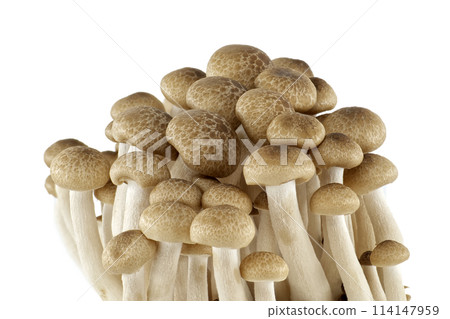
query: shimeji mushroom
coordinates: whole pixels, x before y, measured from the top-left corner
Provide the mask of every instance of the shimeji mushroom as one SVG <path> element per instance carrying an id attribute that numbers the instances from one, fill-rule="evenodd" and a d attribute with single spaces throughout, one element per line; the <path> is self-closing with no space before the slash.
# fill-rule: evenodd
<path id="1" fill-rule="evenodd" d="M 120 281 L 117 277 L 102 273 L 104 272 L 101 260 L 101 255 L 103 249 L 98 230 L 93 200 L 92 191 L 105 185 L 109 179 L 109 170 L 110 166 L 107 160 L 99 151 L 83 146 L 77 146 L 66 149 L 58 154 L 53 160 L 51 164 L 51 176 L 57 185 L 62 188 L 69 189 L 70 197 L 70 211 L 73 223 L 74 233 L 79 255 L 83 270 L 88 280 L 102 298 L 108 300 L 120 300 L 122 295 L 122 289 Z"/>
<path id="2" fill-rule="evenodd" d="M 284 57 L 280 57 L 272 60 L 273 64 L 275 67 L 286 68 L 292 69 L 310 78 L 314 76 L 312 71 L 308 64 L 304 61 L 302 60 Z"/>
<path id="3" fill-rule="evenodd" d="M 183 109 L 187 110 L 191 108 L 187 102 L 187 93 L 190 86 L 195 82 L 207 76 L 204 72 L 198 69 L 189 67 L 185 67 L 171 72 L 165 75 L 162 79 L 160 85 L 161 91 L 166 99 L 164 102 L 166 112 L 174 116 L 180 113 Z"/>
<path id="4" fill-rule="evenodd" d="M 212 187 L 203 193 L 202 198 L 202 207 L 206 208 L 223 205 L 228 205 L 233 206 L 240 209 L 244 214 L 250 214 L 253 208 L 253 204 L 249 196 L 242 190 L 235 186 L 231 185 L 221 184 Z"/>
<path id="5" fill-rule="evenodd" d="M 244 168 L 244 174 L 247 184 L 265 186 L 269 204 L 270 215 L 273 229 L 275 233 L 281 253 L 289 267 L 290 271 L 288 278 L 292 300 L 331 300 L 331 290 L 322 268 L 316 256 L 305 228 L 301 219 L 296 197 L 295 182 L 299 180 L 308 181 L 314 174 L 316 169 L 310 158 L 298 148 L 287 146 L 285 155 L 281 151 L 281 146 L 271 146 L 263 147 L 253 153 L 246 162 Z"/>
<path id="6" fill-rule="evenodd" d="M 202 210 L 194 219 L 191 226 L 191 240 L 196 243 L 213 247 L 212 248 L 214 275 L 220 300 L 227 301 L 245 301 L 249 299 L 244 285 L 245 283 L 239 274 L 239 265 L 240 261 L 236 250 L 249 245 L 255 235 L 255 227 L 253 222 L 249 215 L 244 213 L 239 209 L 235 207 L 227 205 L 222 205 L 209 208 Z"/>
<path id="7" fill-rule="evenodd" d="M 235 44 L 222 47 L 213 53 L 208 62 L 206 73 L 207 77 L 214 76 L 221 76 L 233 79 L 244 85 L 247 89 L 251 89 L 255 88 L 255 78 L 264 70 L 272 65 L 270 58 L 261 50 L 255 47 L 247 45 L 239 45 Z"/>
<path id="8" fill-rule="evenodd" d="M 207 191 L 210 188 L 219 184 L 221 183 L 216 179 L 211 177 L 204 176 L 202 177 L 194 177 L 190 180 L 193 182 L 195 182 L 195 185 L 200 188 L 200 189 L 202 192 L 203 193 Z"/>
<path id="9" fill-rule="evenodd" d="M 117 186 L 110 181 L 102 187 L 95 190 L 94 193 L 95 197 L 102 203 L 102 227 L 101 231 L 103 243 L 104 248 L 112 237 L 112 213 L 115 195 Z"/>
<path id="10" fill-rule="evenodd" d="M 149 262 L 154 257 L 157 244 L 153 241 L 148 239 L 138 230 L 129 230 L 121 233 L 110 240 L 106 246 L 102 254 L 102 262 L 106 271 L 111 274 L 122 274 L 122 278 L 129 278 L 140 272 L 145 264 Z M 134 301 L 139 301 L 146 300 L 145 280 L 128 280 L 123 288 L 123 300 Z"/>
<path id="11" fill-rule="evenodd" d="M 162 202 L 152 204 L 147 208 L 143 212 L 138 226 L 147 238 L 159 241 L 157 252 L 151 268 L 148 295 L 148 300 L 173 300 L 174 287 L 179 258 L 183 243 L 193 243 L 190 238 L 190 228 L 192 221 L 197 214 L 195 210 L 188 206 L 177 202 Z"/>
<path id="12" fill-rule="evenodd" d="M 249 255 L 244 259 L 242 261 L 240 265 L 240 275 L 246 280 L 250 282 L 254 282 L 255 296 L 255 301 L 276 301 L 274 286 L 274 282 L 282 281 L 286 279 L 289 273 L 289 269 L 285 261 L 279 256 L 270 252 L 257 251 Z"/>
<path id="13" fill-rule="evenodd" d="M 322 229 L 321 216 L 313 213 L 310 208 L 310 201 L 311 197 L 320 187 L 320 180 L 317 174 L 319 170 L 316 166 L 316 174 L 306 183 L 306 194 L 308 217 L 308 222 L 307 229 L 309 236 L 310 234 L 311 241 L 317 257 L 320 260 L 323 253 L 322 241 L 323 239 Z"/>
<path id="14" fill-rule="evenodd" d="M 119 114 L 131 108 L 144 106 L 149 107 L 153 107 L 158 109 L 164 111 L 164 105 L 153 95 L 149 93 L 143 92 L 137 92 L 120 99 L 114 103 L 111 109 L 110 114 L 113 119 L 117 118 Z"/>
<path id="15" fill-rule="evenodd" d="M 383 277 L 384 287 L 387 299 L 387 300 L 402 301 L 406 301 L 406 297 L 398 265 L 408 259 L 410 255 L 409 250 L 402 244 L 392 240 L 385 240 L 377 245 L 372 252 L 370 256 L 370 261 L 372 265 L 383 268 Z"/>
<path id="16" fill-rule="evenodd" d="M 198 186 L 196 181 L 192 182 L 180 179 L 171 178 L 166 180 L 162 181 L 154 187 L 151 193 L 149 199 L 151 205 L 156 203 L 163 202 L 175 201 L 185 205 L 189 206 L 196 211 L 199 211 L 201 208 L 202 192 Z"/>
<path id="17" fill-rule="evenodd" d="M 320 78 L 316 77 L 310 77 L 310 79 L 314 85 L 316 89 L 317 94 L 317 98 L 316 102 L 312 108 L 305 112 L 307 114 L 311 114 L 311 115 L 331 110 L 336 106 L 337 102 L 337 97 L 332 87 L 324 80 Z"/>
<path id="18" fill-rule="evenodd" d="M 349 300 L 356 300 L 371 301 L 373 298 L 371 291 L 355 253 L 343 215 L 352 214 L 358 209 L 360 203 L 357 195 L 348 187 L 338 183 L 331 183 L 321 187 L 315 192 L 311 198 L 310 207 L 314 214 L 325 215 L 325 225 L 331 250 L 332 256 L 337 265 L 347 296 Z"/>
<path id="19" fill-rule="evenodd" d="M 212 252 L 212 248 L 208 246 L 196 244 L 183 244 L 181 255 L 187 257 L 188 261 L 187 291 L 187 296 L 186 300 L 191 301 L 208 301 L 208 280 L 207 276 L 208 266 L 208 259 Z"/>
<path id="20" fill-rule="evenodd" d="M 376 268 L 371 262 L 370 259 L 371 251 L 366 251 L 360 256 L 359 260 L 362 268 L 371 290 L 373 296 L 375 301 L 386 301 L 386 295 L 381 284 Z"/>

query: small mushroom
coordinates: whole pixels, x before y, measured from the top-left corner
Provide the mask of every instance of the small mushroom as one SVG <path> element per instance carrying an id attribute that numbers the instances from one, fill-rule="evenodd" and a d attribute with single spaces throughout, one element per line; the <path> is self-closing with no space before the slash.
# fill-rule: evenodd
<path id="1" fill-rule="evenodd" d="M 292 69 L 310 78 L 314 76 L 312 71 L 308 64 L 304 61 L 302 60 L 284 57 L 280 57 L 282 58 L 277 58 L 273 60 L 272 61 L 274 66 L 276 67 L 287 68 Z"/>

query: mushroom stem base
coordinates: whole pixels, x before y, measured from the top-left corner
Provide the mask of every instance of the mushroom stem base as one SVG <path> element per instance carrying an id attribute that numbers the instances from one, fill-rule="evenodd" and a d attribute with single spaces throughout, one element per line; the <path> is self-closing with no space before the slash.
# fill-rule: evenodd
<path id="1" fill-rule="evenodd" d="M 192 255 L 188 257 L 188 268 L 187 291 L 187 300 L 192 301 L 208 301 L 208 290 L 207 275 L 208 255 Z"/>
<path id="2" fill-rule="evenodd" d="M 274 290 L 274 282 L 272 281 L 268 281 L 266 282 L 256 282 L 254 283 L 255 291 L 255 301 L 276 301 Z"/>

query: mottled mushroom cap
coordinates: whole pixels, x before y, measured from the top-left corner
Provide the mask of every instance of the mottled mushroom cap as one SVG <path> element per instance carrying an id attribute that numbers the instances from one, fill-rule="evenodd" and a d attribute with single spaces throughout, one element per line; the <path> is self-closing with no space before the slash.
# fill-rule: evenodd
<path id="1" fill-rule="evenodd" d="M 210 246 L 198 244 L 189 244 L 183 243 L 181 251 L 181 255 L 187 256 L 196 255 L 211 256 L 212 254 L 212 247 Z"/>
<path id="2" fill-rule="evenodd" d="M 94 191 L 94 196 L 100 201 L 106 204 L 109 204 L 113 206 L 117 187 L 118 186 L 114 185 L 111 181 L 108 181 L 103 187 L 99 188 Z"/>
<path id="3" fill-rule="evenodd" d="M 121 99 L 115 102 L 111 109 L 110 113 L 112 118 L 115 119 L 123 112 L 134 107 L 141 107 L 143 106 L 148 107 L 152 107 L 164 111 L 164 106 L 161 101 L 159 101 L 156 97 L 149 93 L 143 92 L 138 92 L 133 94 L 132 94 Z"/>
<path id="4" fill-rule="evenodd" d="M 251 89 L 255 87 L 254 80 L 260 73 L 271 65 L 271 59 L 261 50 L 252 46 L 246 45 L 239 45 L 235 44 L 225 46 L 217 50 L 211 57 L 208 63 L 206 72 L 207 76 L 221 76 L 233 79 L 244 85 L 247 89 Z"/>
<path id="5" fill-rule="evenodd" d="M 397 169 L 393 163 L 386 158 L 380 155 L 369 153 L 364 154 L 364 158 L 360 165 L 350 169 L 344 170 L 344 184 L 353 189 L 358 195 L 363 195 L 395 181 L 398 175 Z"/>
<path id="6" fill-rule="evenodd" d="M 246 92 L 240 97 L 236 105 L 236 116 L 242 124 L 248 136 L 253 143 L 257 143 L 259 139 L 267 139 L 266 132 L 268 127 L 271 122 L 277 115 L 285 113 L 291 114 L 295 113 L 293 109 L 286 99 L 279 93 L 262 88 L 258 88 Z"/>
<path id="7" fill-rule="evenodd" d="M 355 167 L 361 163 L 363 159 L 363 153 L 359 145 L 347 136 L 343 134 L 339 133 L 331 133 L 326 135 L 322 143 L 318 146 L 318 150 L 324 162 L 326 167 L 334 167 L 351 168 Z"/>
<path id="8" fill-rule="evenodd" d="M 313 73 L 309 66 L 306 62 L 302 60 L 284 57 L 280 57 L 282 58 L 277 58 L 273 60 L 272 59 L 273 64 L 275 67 L 292 69 L 308 77 L 313 77 Z"/>
<path id="9" fill-rule="evenodd" d="M 360 202 L 356 193 L 346 186 L 338 183 L 330 183 L 319 188 L 312 196 L 310 200 L 310 206 L 311 210 L 314 214 L 331 216 L 352 214 L 359 208 Z"/>
<path id="10" fill-rule="evenodd" d="M 181 179 L 170 178 L 157 184 L 150 194 L 149 202 L 152 204 L 160 202 L 176 201 L 191 207 L 198 212 L 201 208 L 202 192 L 193 182 L 191 182 Z"/>
<path id="11" fill-rule="evenodd" d="M 348 136 L 353 140 L 360 145 L 364 153 L 372 152 L 382 145 L 386 137 L 386 128 L 383 122 L 379 116 L 373 112 L 365 108 L 359 107 L 347 107 L 338 110 L 330 114 L 322 121 L 327 133 L 339 132 Z"/>
<path id="12" fill-rule="evenodd" d="M 259 74 L 255 81 L 256 87 L 260 87 L 275 91 L 283 95 L 283 96 L 297 112 L 305 112 L 312 108 L 315 105 L 317 97 L 316 89 L 313 83 L 307 76 L 288 68 L 283 68 L 273 67 L 266 70 Z"/>
<path id="13" fill-rule="evenodd" d="M 130 179 L 137 183 L 143 188 L 154 186 L 162 181 L 170 178 L 170 173 L 166 165 L 162 165 L 161 163 L 164 159 L 162 156 L 154 154 L 155 155 L 149 155 L 145 152 L 138 151 L 127 153 L 118 158 L 111 167 L 110 172 L 111 181 L 116 185 L 119 185 L 125 182 L 126 184 Z"/>
<path id="14" fill-rule="evenodd" d="M 410 253 L 408 249 L 402 244 L 392 240 L 385 240 L 377 245 L 373 250 L 370 256 L 370 260 L 373 265 L 379 267 L 385 267 L 394 266 L 399 264 L 409 259 Z"/>
<path id="15" fill-rule="evenodd" d="M 273 145 L 269 145 L 261 148 L 251 154 L 244 164 L 243 172 L 247 185 L 276 186 L 296 179 L 298 184 L 308 181 L 315 174 L 316 169 L 311 159 L 298 148 L 296 147 Z M 281 150 L 283 146 L 283 153 Z"/>
<path id="16" fill-rule="evenodd" d="M 222 205 L 209 208 L 202 210 L 194 219 L 191 225 L 191 240 L 196 243 L 216 247 L 222 248 L 239 249 L 248 246 L 255 236 L 256 229 L 251 217 L 235 207 L 227 205 Z"/>
<path id="17" fill-rule="evenodd" d="M 112 130 L 113 122 L 112 120 L 111 122 L 109 122 L 105 129 L 105 136 L 111 141 L 115 143 L 117 143 L 116 139 L 114 138 Z"/>
<path id="18" fill-rule="evenodd" d="M 154 257 L 156 250 L 157 244 L 152 240 L 147 239 L 140 230 L 128 230 L 117 235 L 110 240 L 103 251 L 102 256 L 102 260 L 103 266 L 108 273 L 113 274 L 131 274 L 137 272 L 143 265 Z"/>
<path id="19" fill-rule="evenodd" d="M 144 233 L 146 237 L 157 241 L 177 243 L 193 243 L 190 238 L 190 227 L 192 222 L 197 214 L 195 210 L 190 207 L 179 202 L 161 202 L 152 204 L 144 210 L 140 218 L 139 225 L 140 230 Z"/>
<path id="20" fill-rule="evenodd" d="M 53 181 L 54 180 L 55 184 L 63 188 L 76 191 L 84 191 L 93 190 L 102 187 L 108 182 L 110 165 L 106 157 L 96 150 L 85 146 L 74 146 L 66 149 L 62 151 L 55 157 L 51 163 L 50 170 Z"/>
<path id="21" fill-rule="evenodd" d="M 240 265 L 240 272 L 243 279 L 250 282 L 263 282 L 268 281 L 277 282 L 285 280 L 287 278 L 289 271 L 288 265 L 286 263 L 283 258 L 271 252 L 260 251 L 258 252 L 254 252 L 249 255 L 243 259 Z"/>
<path id="22" fill-rule="evenodd" d="M 235 129 L 241 124 L 235 114 L 235 110 L 236 104 L 240 96 L 246 92 L 245 87 L 235 80 L 219 76 L 211 76 L 199 80 L 190 86 L 187 92 L 186 99 L 187 105 L 192 109 L 198 109 L 216 113 L 224 117 L 229 123 Z"/>
<path id="23" fill-rule="evenodd" d="M 265 191 L 262 191 L 262 192 L 258 194 L 256 198 L 254 200 L 254 204 L 253 202 L 254 208 L 255 208 L 259 210 L 269 210 L 268 199 L 267 195 Z"/>
<path id="24" fill-rule="evenodd" d="M 337 102 L 337 97 L 335 92 L 331 86 L 324 80 L 320 78 L 316 77 L 310 77 L 310 79 L 314 85 L 316 89 L 317 93 L 317 97 L 316 102 L 313 107 L 309 110 L 304 113 L 308 114 L 312 114 L 311 115 L 319 113 L 326 111 L 331 110 L 336 106 Z"/>
<path id="25" fill-rule="evenodd" d="M 161 81 L 161 90 L 166 99 L 170 102 L 176 106 L 184 109 L 188 109 L 190 108 L 187 102 L 186 97 L 189 88 L 192 84 L 200 79 L 204 78 L 207 75 L 202 71 L 195 68 L 186 67 L 171 72 L 164 76 Z"/>
<path id="26" fill-rule="evenodd" d="M 78 140 L 74 139 L 64 139 L 56 142 L 49 146 L 44 153 L 44 161 L 47 166 L 50 167 L 51 163 L 56 156 L 62 151 L 70 147 L 79 146 L 86 146 L 85 144 Z"/>
<path id="27" fill-rule="evenodd" d="M 166 134 L 170 144 L 175 147 L 188 167 L 203 175 L 218 177 L 224 177 L 230 175 L 236 169 L 238 160 L 240 157 L 240 146 L 237 135 L 231 126 L 224 118 L 217 114 L 201 110 L 190 110 L 179 114 L 172 119 L 167 127 Z"/>
<path id="28" fill-rule="evenodd" d="M 55 197 L 57 197 L 56 189 L 55 188 L 55 184 L 50 174 L 46 179 L 45 182 L 45 188 L 48 193 L 49 194 Z"/>
<path id="29" fill-rule="evenodd" d="M 323 140 L 325 136 L 325 128 L 315 117 L 299 113 L 289 114 L 291 113 L 284 113 L 275 117 L 267 128 L 267 137 L 272 145 L 277 144 L 286 144 L 281 140 L 286 139 L 292 139 L 296 140 L 297 146 L 301 148 L 304 146 L 306 141 L 313 142 L 312 148 L 318 146 Z"/>
<path id="30" fill-rule="evenodd" d="M 113 123 L 112 131 L 115 139 L 120 143 L 127 143 L 136 147 L 142 150 L 154 149 L 154 153 L 165 156 L 166 148 L 171 146 L 164 140 L 166 129 L 172 118 L 170 115 L 158 109 L 149 107 L 135 107 L 120 114 Z M 176 154 L 175 150 L 171 150 L 171 158 L 175 159 L 177 154 Z"/>
<path id="31" fill-rule="evenodd" d="M 362 266 L 372 266 L 372 264 L 370 260 L 370 258 L 372 251 L 366 251 L 360 256 L 359 261 Z"/>
<path id="32" fill-rule="evenodd" d="M 195 182 L 195 185 L 201 189 L 202 193 L 206 191 L 210 188 L 219 184 L 221 183 L 216 179 L 211 177 L 206 176 L 200 177 L 193 176 L 195 177 L 192 177 L 192 182 Z"/>
<path id="33" fill-rule="evenodd" d="M 212 187 L 203 193 L 202 200 L 202 204 L 203 208 L 206 208 L 223 205 L 228 205 L 233 206 L 240 209 L 244 213 L 249 214 L 252 210 L 253 205 L 251 200 L 247 193 L 237 187 L 232 185 L 223 184 L 219 184 Z"/>
<path id="34" fill-rule="evenodd" d="M 103 151 L 101 152 L 108 160 L 110 164 L 111 166 L 117 158 L 118 156 L 118 152 L 116 151 L 111 151 L 107 150 L 109 151 Z"/>

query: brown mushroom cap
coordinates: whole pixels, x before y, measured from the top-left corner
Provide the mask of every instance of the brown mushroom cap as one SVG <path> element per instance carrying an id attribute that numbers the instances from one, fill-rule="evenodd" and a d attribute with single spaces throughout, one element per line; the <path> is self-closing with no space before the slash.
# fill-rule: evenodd
<path id="1" fill-rule="evenodd" d="M 49 146 L 44 153 L 44 161 L 47 166 L 50 167 L 51 163 L 56 156 L 62 151 L 70 147 L 79 146 L 86 146 L 85 144 L 78 140 L 74 139 L 64 139 L 56 142 Z"/>
<path id="2" fill-rule="evenodd" d="M 237 135 L 231 126 L 224 118 L 217 114 L 201 110 L 190 110 L 179 114 L 172 119 L 169 124 L 166 131 L 166 135 L 170 143 L 176 148 L 186 165 L 195 171 L 201 174 L 216 177 L 224 177 L 233 173 L 237 166 L 237 162 L 240 157 L 240 146 Z M 212 145 L 201 145 L 204 141 L 209 141 L 216 144 Z M 230 161 L 230 157 L 236 159 L 235 163 Z M 220 145 L 223 148 L 220 154 Z"/>
<path id="3" fill-rule="evenodd" d="M 251 217 L 235 207 L 227 205 L 222 205 L 209 208 L 202 210 L 194 219 L 191 225 L 191 240 L 196 243 L 216 247 L 224 248 L 239 249 L 248 246 L 255 236 L 255 227 Z"/>
<path id="4" fill-rule="evenodd" d="M 330 114 L 322 121 L 327 133 L 339 132 L 348 136 L 353 140 L 360 145 L 364 153 L 372 152 L 373 151 L 382 145 L 386 137 L 386 128 L 383 122 L 379 116 L 373 112 L 365 108 L 359 107 L 347 107 L 338 110 Z"/>
<path id="5" fill-rule="evenodd" d="M 244 213 L 249 214 L 252 210 L 253 205 L 251 200 L 247 193 L 237 187 L 232 185 L 223 184 L 219 184 L 212 187 L 203 193 L 202 200 L 202 204 L 203 208 L 206 208 L 223 205 L 228 205 L 236 207 L 240 209 Z"/>
<path id="6" fill-rule="evenodd" d="M 138 271 L 143 265 L 154 257 L 156 250 L 156 243 L 152 240 L 147 239 L 140 230 L 128 230 L 117 235 L 110 240 L 103 251 L 102 256 L 102 260 L 103 266 L 108 273 L 113 274 L 130 274 Z"/>
<path id="7" fill-rule="evenodd" d="M 236 116 L 242 124 L 248 136 L 254 144 L 261 139 L 266 139 L 266 132 L 269 125 L 276 116 L 284 113 L 293 114 L 294 110 L 284 97 L 279 93 L 262 88 L 258 88 L 246 92 L 240 97 L 236 105 Z"/>
<path id="8" fill-rule="evenodd" d="M 186 100 L 186 95 L 190 86 L 195 82 L 205 77 L 207 75 L 202 71 L 195 68 L 186 67 L 171 72 L 164 76 L 161 81 L 161 90 L 166 99 L 170 102 L 176 106 L 184 109 L 188 109 L 190 108 Z"/>
<path id="9" fill-rule="evenodd" d="M 363 153 L 359 145 L 347 136 L 343 134 L 339 133 L 331 133 L 326 135 L 322 143 L 318 146 L 318 150 L 324 162 L 326 167 L 334 167 L 351 168 L 355 167 L 361 163 L 363 159 Z"/>
<path id="10" fill-rule="evenodd" d="M 152 240 L 176 243 L 193 243 L 190 238 L 190 227 L 193 220 L 197 214 L 195 210 L 188 206 L 178 202 L 161 202 L 152 204 L 144 210 L 140 218 L 139 227 L 146 237 Z"/>
<path id="11" fill-rule="evenodd" d="M 312 108 L 315 105 L 317 97 L 316 89 L 313 83 L 307 76 L 288 68 L 282 68 L 275 67 L 264 70 L 255 80 L 256 87 L 260 87 L 275 91 L 283 95 L 283 96 L 297 112 L 305 112 Z"/>
<path id="12" fill-rule="evenodd" d="M 114 185 L 111 181 L 108 181 L 103 187 L 99 188 L 94 191 L 94 196 L 100 201 L 106 204 L 109 204 L 113 206 L 117 187 L 118 186 Z"/>
<path id="13" fill-rule="evenodd" d="M 107 150 L 109 151 L 103 151 L 101 152 L 108 160 L 110 164 L 111 166 L 117 158 L 118 154 L 118 152 L 116 151 L 111 151 Z"/>
<path id="14" fill-rule="evenodd" d="M 105 129 L 105 136 L 111 141 L 115 143 L 117 143 L 116 139 L 114 138 L 112 130 L 113 122 L 112 120 L 111 122 L 109 122 Z"/>
<path id="15" fill-rule="evenodd" d="M 244 85 L 247 89 L 251 89 L 255 87 L 254 82 L 256 77 L 265 69 L 271 65 L 271 60 L 264 52 L 257 48 L 247 45 L 238 45 L 227 45 L 217 50 L 211 57 L 208 63 L 206 72 L 207 76 L 221 76 L 233 79 Z"/>
<path id="16" fill-rule="evenodd" d="M 111 109 L 110 113 L 112 118 L 115 119 L 123 112 L 131 108 L 136 107 L 141 107 L 143 106 L 148 107 L 152 107 L 164 111 L 164 105 L 156 97 L 149 93 L 143 92 L 139 92 L 132 94 L 121 99 L 114 103 Z"/>
<path id="17" fill-rule="evenodd" d="M 385 267 L 394 266 L 399 264 L 409 259 L 410 253 L 408 249 L 402 244 L 392 240 L 385 240 L 377 245 L 373 250 L 370 256 L 370 260 L 373 265 L 379 267 Z"/>
<path id="18" fill-rule="evenodd" d="M 312 196 L 310 200 L 310 206 L 311 210 L 314 214 L 331 216 L 352 214 L 359 208 L 360 204 L 358 196 L 350 188 L 338 183 L 330 183 L 319 188 Z"/>
<path id="19" fill-rule="evenodd" d="M 186 100 L 188 106 L 192 109 L 197 109 L 204 110 L 218 114 L 225 118 L 231 125 L 235 129 L 241 124 L 235 114 L 235 110 L 236 104 L 240 96 L 246 92 L 245 87 L 235 80 L 219 76 L 211 76 L 199 80 L 192 84 L 187 91 Z"/>
<path id="20" fill-rule="evenodd" d="M 247 185 L 273 186 L 282 184 L 292 180 L 297 180 L 298 183 L 306 182 L 315 174 L 316 169 L 311 159 L 298 148 L 287 146 L 287 155 L 282 157 L 281 146 L 277 145 L 269 145 L 261 148 L 254 152 L 245 162 L 243 172 Z M 286 163 L 283 157 L 285 157 Z"/>
<path id="21" fill-rule="evenodd" d="M 359 261 L 362 266 L 372 266 L 372 264 L 370 260 L 370 257 L 372 252 L 370 251 L 366 251 L 360 256 Z"/>
<path id="22" fill-rule="evenodd" d="M 286 263 L 283 258 L 271 252 L 260 251 L 252 253 L 243 259 L 240 265 L 240 271 L 242 278 L 247 281 L 254 282 L 261 282 L 270 281 L 277 282 L 285 280 L 287 278 L 289 271 L 288 265 Z"/>
<path id="23" fill-rule="evenodd" d="M 53 181 L 54 180 L 55 184 L 63 188 L 76 191 L 85 191 L 97 189 L 105 185 L 109 179 L 109 172 L 110 166 L 108 160 L 97 150 L 84 146 L 74 146 L 66 149 L 62 151 L 55 157 L 51 163 L 50 170 Z"/>
<path id="24" fill-rule="evenodd" d="M 176 201 L 191 207 L 192 208 L 197 211 L 201 209 L 202 192 L 199 187 L 192 183 L 182 179 L 171 178 L 161 182 L 157 184 L 150 194 L 150 199 L 149 197 L 150 204 L 161 202 Z"/>
<path id="25" fill-rule="evenodd" d="M 316 89 L 317 93 L 317 98 L 316 102 L 313 107 L 309 110 L 304 113 L 308 114 L 312 114 L 311 115 L 319 113 L 326 111 L 331 110 L 336 106 L 337 102 L 337 98 L 336 94 L 331 86 L 324 80 L 320 78 L 316 77 L 310 77 L 310 79 L 314 85 Z"/>
<path id="26" fill-rule="evenodd" d="M 183 243 L 181 251 L 181 255 L 187 256 L 196 255 L 211 256 L 212 254 L 212 247 L 210 246 L 198 244 L 189 244 Z"/>
<path id="27" fill-rule="evenodd" d="M 312 71 L 309 66 L 306 62 L 302 60 L 284 57 L 280 57 L 282 58 L 277 58 L 273 60 L 272 59 L 273 64 L 275 67 L 292 69 L 310 78 L 314 76 Z"/>
<path id="28" fill-rule="evenodd" d="M 146 152 L 136 151 L 138 152 L 133 152 L 127 153 L 118 158 L 111 167 L 110 172 L 111 180 L 115 185 L 119 185 L 125 182 L 126 184 L 130 180 L 132 180 L 139 184 L 142 188 L 145 188 L 157 185 L 160 182 L 170 178 L 170 173 L 166 165 L 159 165 L 165 159 L 159 155 L 148 156 Z"/>
<path id="29" fill-rule="evenodd" d="M 398 175 L 397 169 L 393 163 L 386 158 L 380 155 L 369 153 L 364 154 L 364 158 L 360 165 L 350 169 L 344 170 L 344 184 L 353 189 L 358 195 L 363 195 L 395 181 Z"/>
<path id="30" fill-rule="evenodd" d="M 325 128 L 315 117 L 299 113 L 289 114 L 291 113 L 284 113 L 275 117 L 267 128 L 267 137 L 271 144 L 284 144 L 283 142 L 277 143 L 277 140 L 282 139 L 295 139 L 298 147 L 302 148 L 304 145 L 307 139 L 312 141 L 315 146 L 319 145 L 323 140 L 325 136 Z"/>
<path id="31" fill-rule="evenodd" d="M 47 190 L 48 194 L 53 195 L 51 196 L 57 197 L 56 189 L 55 188 L 55 184 L 50 174 L 46 179 L 45 182 L 45 189 Z"/>
<path id="32" fill-rule="evenodd" d="M 211 177 L 206 176 L 200 177 L 193 176 L 195 177 L 192 177 L 192 182 L 195 182 L 195 185 L 201 189 L 202 193 L 206 191 L 210 188 L 219 184 L 221 183 L 216 179 Z"/>
<path id="33" fill-rule="evenodd" d="M 253 204 L 256 209 L 261 210 L 269 210 L 268 202 L 268 198 L 266 192 L 262 191 L 263 192 L 259 193 L 255 199 Z"/>

